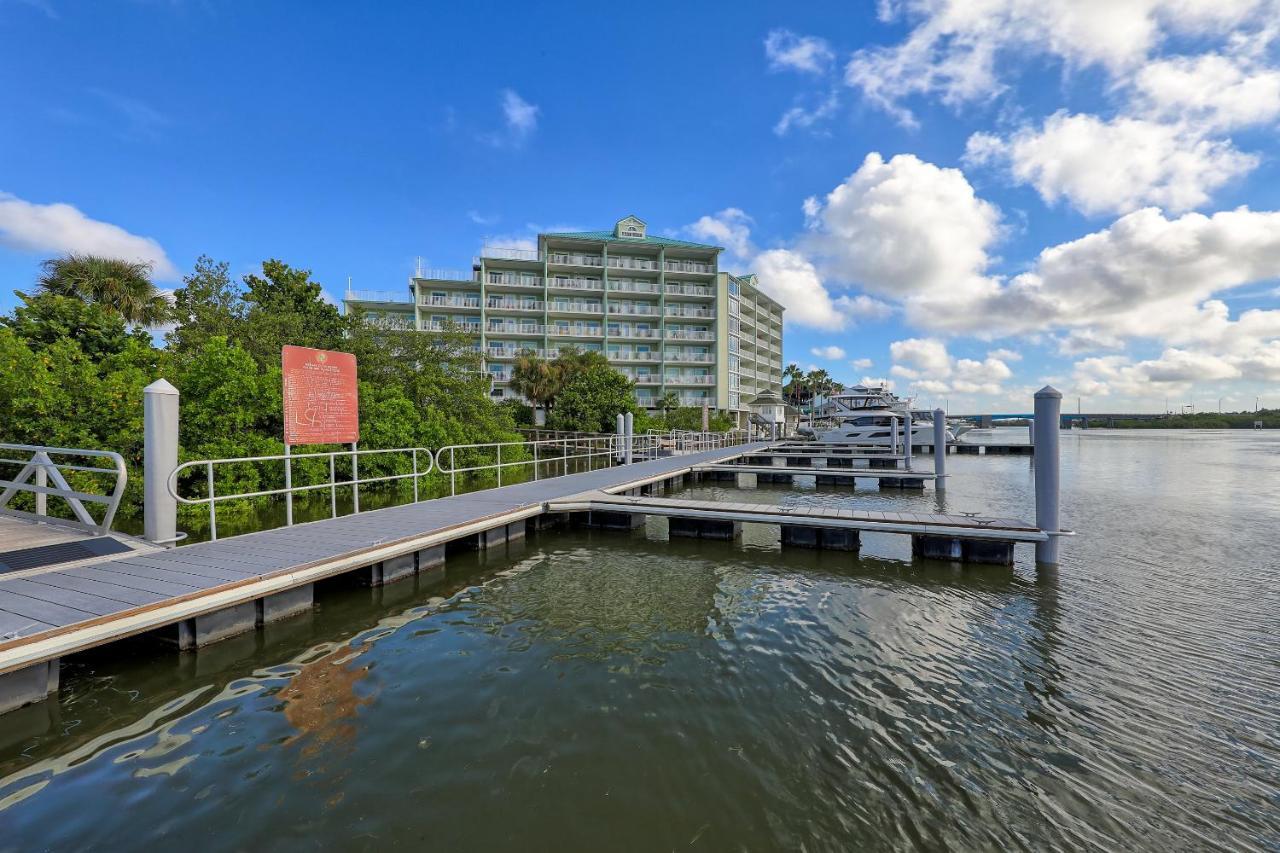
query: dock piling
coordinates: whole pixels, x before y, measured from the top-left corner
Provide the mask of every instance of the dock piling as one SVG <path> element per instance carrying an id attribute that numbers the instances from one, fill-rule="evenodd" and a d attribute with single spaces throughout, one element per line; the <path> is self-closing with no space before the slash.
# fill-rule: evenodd
<path id="1" fill-rule="evenodd" d="M 946 475 L 945 471 L 947 450 L 945 413 L 943 409 L 939 408 L 933 411 L 933 445 L 935 484 L 935 490 L 946 490 Z"/>
<path id="2" fill-rule="evenodd" d="M 144 388 L 144 537 L 151 542 L 172 547 L 177 538 L 177 499 L 168 492 L 168 479 L 178 463 L 179 390 L 162 377 Z"/>
<path id="3" fill-rule="evenodd" d="M 1062 394 L 1051 386 L 1046 386 L 1035 393 L 1034 412 L 1034 478 L 1037 527 L 1050 535 L 1046 541 L 1036 543 L 1036 561 L 1041 564 L 1057 565 L 1059 557 L 1060 504 L 1060 469 L 1059 424 Z"/>
<path id="4" fill-rule="evenodd" d="M 910 471 L 912 467 L 913 426 L 911 413 L 909 409 L 904 413 L 903 425 L 904 437 L 904 449 L 903 453 L 904 457 L 903 461 L 905 470 Z"/>

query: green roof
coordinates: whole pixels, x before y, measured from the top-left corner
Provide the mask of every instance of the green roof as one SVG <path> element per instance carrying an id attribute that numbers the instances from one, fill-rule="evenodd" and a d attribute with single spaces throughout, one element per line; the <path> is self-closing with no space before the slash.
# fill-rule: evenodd
<path id="1" fill-rule="evenodd" d="M 590 231 L 586 232 L 569 232 L 547 233 L 540 236 L 551 238 L 561 238 L 649 245 L 708 250 L 722 251 L 723 247 L 664 237 L 652 237 L 646 236 L 642 238 L 616 236 L 613 231 Z"/>

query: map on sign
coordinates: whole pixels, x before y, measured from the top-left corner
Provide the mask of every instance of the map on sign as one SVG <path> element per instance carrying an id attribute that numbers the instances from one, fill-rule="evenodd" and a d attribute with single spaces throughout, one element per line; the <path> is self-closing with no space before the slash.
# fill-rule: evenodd
<path id="1" fill-rule="evenodd" d="M 353 354 L 294 346 L 283 346 L 282 353 L 284 427 L 284 443 L 290 445 L 341 443 L 356 443 L 359 438 L 357 363 Z"/>

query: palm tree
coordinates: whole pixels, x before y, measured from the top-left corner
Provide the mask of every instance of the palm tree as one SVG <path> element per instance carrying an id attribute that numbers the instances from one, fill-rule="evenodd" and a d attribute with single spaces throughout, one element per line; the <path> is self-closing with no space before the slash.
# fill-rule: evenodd
<path id="1" fill-rule="evenodd" d="M 804 376 L 804 372 L 800 370 L 799 366 L 794 363 L 789 363 L 783 371 L 782 377 L 785 383 L 784 394 L 788 400 L 794 404 L 798 402 L 799 398 L 799 394 L 803 384 Z"/>
<path id="2" fill-rule="evenodd" d="M 657 400 L 656 405 L 659 410 L 665 415 L 676 409 L 680 406 L 679 396 L 673 391 L 667 391 Z"/>
<path id="3" fill-rule="evenodd" d="M 146 326 L 156 326 L 166 321 L 171 314 L 169 304 L 150 280 L 151 262 L 131 261 L 90 255 L 70 254 L 65 257 L 46 260 L 41 264 L 42 272 L 38 280 L 42 292 L 94 303 L 119 315 L 128 323 Z"/>
<path id="4" fill-rule="evenodd" d="M 563 373 L 559 366 L 527 352 L 518 356 L 513 366 L 510 387 L 514 391 L 527 399 L 535 408 L 535 424 L 540 420 L 545 424 L 545 412 L 550 409 L 563 384 Z"/>

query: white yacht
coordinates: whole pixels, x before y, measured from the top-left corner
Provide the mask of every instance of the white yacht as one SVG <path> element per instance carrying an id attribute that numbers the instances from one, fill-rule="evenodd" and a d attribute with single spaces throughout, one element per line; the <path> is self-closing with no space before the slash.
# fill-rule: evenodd
<path id="1" fill-rule="evenodd" d="M 892 446 L 896 436 L 899 443 L 903 441 L 902 432 L 906 413 L 910 412 L 912 423 L 912 445 L 933 444 L 933 413 L 926 410 L 917 410 L 910 407 L 912 401 L 899 398 L 884 386 L 857 385 L 839 394 L 831 396 L 820 408 L 813 426 L 801 426 L 797 432 L 802 436 L 819 442 L 871 446 Z M 952 442 L 970 427 L 949 423 L 946 432 L 947 441 Z"/>

